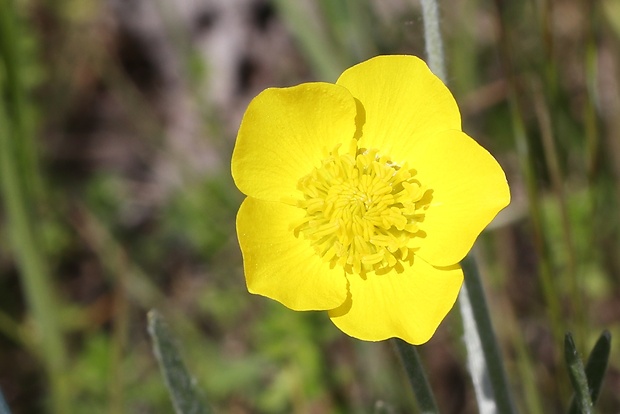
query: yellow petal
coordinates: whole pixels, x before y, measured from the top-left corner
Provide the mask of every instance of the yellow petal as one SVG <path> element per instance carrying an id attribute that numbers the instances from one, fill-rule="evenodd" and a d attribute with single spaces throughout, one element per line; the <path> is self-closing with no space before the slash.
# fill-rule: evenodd
<path id="1" fill-rule="evenodd" d="M 333 149 L 339 143 L 349 143 L 355 132 L 356 102 L 346 89 L 333 84 L 323 83 L 307 83 L 288 88 L 273 88 L 265 90 L 252 100 L 242 120 L 232 158 L 232 174 L 237 186 L 244 194 L 268 201 L 278 201 L 287 200 L 298 195 L 296 188 L 299 179 L 311 172 L 314 167 L 318 167 L 327 152 Z"/>
<path id="2" fill-rule="evenodd" d="M 347 69 L 340 77 L 336 83 L 347 88 L 355 98 L 359 100 L 365 112 L 365 122 L 362 127 L 364 133 L 360 139 L 360 146 L 368 148 L 376 148 L 386 154 L 391 154 L 394 147 L 413 145 L 417 135 L 449 129 L 461 129 L 460 113 L 452 95 L 445 85 L 430 71 L 425 63 L 417 57 L 397 55 L 395 56 L 378 56 Z"/>
<path id="3" fill-rule="evenodd" d="M 417 171 L 417 179 L 433 191 L 432 200 L 419 227 L 427 234 L 419 242 L 419 250 L 415 253 L 434 266 L 448 266 L 459 262 L 472 247 L 477 237 L 490 222 L 510 201 L 510 193 L 504 172 L 492 155 L 462 131 L 453 130 L 426 136 L 420 139 L 410 153 L 402 155 L 410 161 L 409 166 Z"/>
<path id="4" fill-rule="evenodd" d="M 304 214 L 303 210 L 281 203 L 264 201 L 249 197 L 242 203 L 237 216 L 237 233 L 243 257 L 244 269 L 248 290 L 252 293 L 262 295 L 278 301 L 293 310 L 323 310 L 332 309 L 342 304 L 347 296 L 347 282 L 342 267 L 329 268 L 314 251 L 309 242 L 301 237 L 296 239 L 289 224 L 300 220 Z"/>
<path id="5" fill-rule="evenodd" d="M 383 275 L 367 274 L 366 278 L 356 275 L 348 275 L 350 295 L 342 306 L 329 312 L 330 317 L 334 324 L 345 333 L 358 339 L 376 341 L 394 337 L 398 337 L 412 344 L 421 344 L 429 340 L 455 302 L 463 280 L 463 273 L 458 265 L 441 269 L 435 268 L 418 258 L 414 258 L 413 264 L 400 273 L 393 271 Z"/>

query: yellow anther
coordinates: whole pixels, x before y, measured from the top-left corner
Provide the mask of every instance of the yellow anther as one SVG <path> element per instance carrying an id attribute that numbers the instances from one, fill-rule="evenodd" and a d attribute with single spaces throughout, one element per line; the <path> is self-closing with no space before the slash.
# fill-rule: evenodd
<path id="1" fill-rule="evenodd" d="M 422 203 L 426 189 L 415 178 L 415 170 L 393 163 L 388 156 L 375 149 L 358 148 L 356 139 L 351 141 L 343 152 L 339 145 L 326 154 L 321 166 L 299 180 L 298 187 L 303 195 L 303 200 L 297 202 L 297 206 L 305 211 L 305 217 L 290 225 L 296 237 L 305 237 L 324 261 L 342 266 L 346 272 L 357 273 L 389 269 L 402 260 L 407 260 L 412 253 L 413 240 L 419 232 L 418 226 L 430 201 L 430 196 Z"/>

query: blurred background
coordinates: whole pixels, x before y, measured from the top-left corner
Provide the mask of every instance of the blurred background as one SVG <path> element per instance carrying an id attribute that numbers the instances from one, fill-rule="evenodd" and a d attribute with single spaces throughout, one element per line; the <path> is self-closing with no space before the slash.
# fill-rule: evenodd
<path id="1" fill-rule="evenodd" d="M 158 307 L 179 340 L 184 359 L 217 413 L 414 413 L 413 397 L 390 343 L 366 343 L 349 338 L 334 327 L 324 313 L 293 312 L 272 301 L 247 293 L 233 224 L 242 197 L 230 178 L 229 162 L 238 125 L 249 100 L 264 88 L 317 80 L 334 82 L 343 69 L 377 54 L 413 54 L 425 58 L 420 4 L 411 0 L 1 0 L 0 129 L 0 387 L 13 413 L 166 413 L 173 412 L 146 331 L 146 311 Z M 585 358 L 604 328 L 620 339 L 620 3 L 614 0 L 450 1 L 440 2 L 450 87 L 461 107 L 464 129 L 495 155 L 507 173 L 514 201 L 481 237 L 475 248 L 517 406 L 525 413 L 565 412 L 570 396 L 562 345 L 564 332 L 571 330 Z M 466 366 L 458 311 L 452 311 L 433 339 L 419 348 L 443 413 L 478 412 Z M 600 412 L 620 412 L 620 353 L 615 345 L 598 407 Z"/>

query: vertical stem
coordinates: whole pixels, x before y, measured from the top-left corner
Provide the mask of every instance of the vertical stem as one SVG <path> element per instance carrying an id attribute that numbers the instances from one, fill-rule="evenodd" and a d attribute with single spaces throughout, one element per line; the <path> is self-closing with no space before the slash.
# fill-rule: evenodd
<path id="1" fill-rule="evenodd" d="M 436 0 L 421 0 L 425 38 L 425 44 L 428 62 L 431 71 L 443 81 L 446 82 L 446 73 L 442 39 L 440 30 L 438 4 Z"/>
<path id="2" fill-rule="evenodd" d="M 474 316 L 471 302 L 469 298 L 469 294 L 466 284 L 461 289 L 458 300 L 463 327 L 463 339 L 467 353 L 467 364 L 474 388 L 479 414 L 495 414 L 497 411 L 497 406 L 495 402 L 493 393 L 489 393 L 487 390 L 492 389 L 488 373 L 488 369 L 481 342 L 481 339 L 477 332 L 476 324 L 476 320 Z"/>
<path id="3" fill-rule="evenodd" d="M 25 119 L 26 106 L 25 93 L 21 80 L 19 62 L 20 54 L 16 47 L 21 43 L 15 26 L 16 16 L 11 2 L 7 0 L 0 0 L 0 62 L 3 66 L 5 76 L 0 77 L 0 190 L 5 211 L 11 246 L 19 269 L 27 302 L 36 324 L 37 332 L 36 343 L 45 366 L 50 383 L 53 408 L 53 412 L 64 413 L 69 411 L 69 390 L 67 385 L 66 358 L 62 334 L 56 315 L 56 304 L 44 257 L 35 231 L 33 211 L 36 204 L 38 181 L 40 177 L 36 168 L 35 155 L 31 136 L 27 131 Z"/>
<path id="4" fill-rule="evenodd" d="M 20 168 L 20 172 L 23 176 L 22 181 L 27 193 L 38 199 L 42 196 L 43 186 L 38 167 L 36 150 L 34 142 L 30 133 L 29 119 L 27 119 L 28 109 L 27 101 L 22 74 L 24 70 L 22 63 L 22 54 L 19 48 L 20 42 L 20 33 L 16 24 L 18 18 L 13 2 L 9 0 L 0 0 L 0 52 L 5 63 L 6 89 L 7 106 L 6 111 L 12 125 L 12 132 L 16 139 L 14 156 L 18 159 L 17 164 Z"/>
<path id="5" fill-rule="evenodd" d="M 431 388 L 426 377 L 425 372 L 415 346 L 409 344 L 397 338 L 393 338 L 393 343 L 400 357 L 418 404 L 420 411 L 424 414 L 438 413 L 436 402 Z"/>
<path id="6" fill-rule="evenodd" d="M 473 257 L 467 256 L 462 262 L 465 279 L 465 283 L 460 295 L 461 309 L 464 309 L 463 316 L 464 321 L 470 320 L 470 323 L 464 323 L 465 333 L 469 337 L 474 335 L 478 337 L 482 356 L 480 363 L 486 366 L 486 373 L 488 377 L 488 383 L 493 391 L 497 412 L 505 414 L 515 413 L 511 397 L 499 346 L 496 339 L 484 293 L 479 272 Z"/>
<path id="7" fill-rule="evenodd" d="M 21 278 L 27 301 L 35 319 L 40 336 L 37 341 L 41 349 L 41 355 L 46 366 L 52 389 L 55 412 L 68 412 L 68 389 L 66 385 L 66 360 L 61 331 L 57 319 L 52 286 L 48 277 L 44 260 L 37 243 L 31 218 L 28 213 L 27 204 L 15 161 L 14 148 L 11 141 L 13 137 L 9 129 L 7 119 L 2 100 L 0 100 L 0 171 L 1 181 L 0 186 L 4 201 L 11 242 L 18 266 L 21 271 Z"/>

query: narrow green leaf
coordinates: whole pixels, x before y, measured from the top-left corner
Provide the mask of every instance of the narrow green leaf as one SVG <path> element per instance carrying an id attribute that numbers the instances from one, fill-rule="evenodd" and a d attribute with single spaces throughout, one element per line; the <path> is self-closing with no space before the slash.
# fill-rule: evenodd
<path id="1" fill-rule="evenodd" d="M 585 373 L 590 394 L 591 401 L 594 406 L 598 398 L 608 363 L 611 349 L 611 335 L 609 331 L 605 330 L 600 336 L 590 354 L 585 369 Z M 573 397 L 569 411 L 569 414 L 579 414 L 579 407 L 575 398 Z"/>
<path id="2" fill-rule="evenodd" d="M 585 369 L 587 379 L 591 398 L 593 404 L 597 401 L 603 381 L 609 359 L 611 347 L 611 335 L 609 331 L 605 330 L 601 335 L 590 354 Z"/>
<path id="3" fill-rule="evenodd" d="M 203 404 L 195 387 L 195 382 L 188 372 L 177 349 L 176 343 L 162 317 L 156 310 L 151 310 L 148 314 L 148 331 L 153 342 L 154 352 L 157 359 L 175 410 L 175 414 L 206 414 L 211 411 Z"/>
<path id="4" fill-rule="evenodd" d="M 393 338 L 393 342 L 402 362 L 404 368 L 407 374 L 419 408 L 423 414 L 431 414 L 438 413 L 438 409 L 435 400 L 434 396 L 415 346 L 409 344 L 397 338 Z"/>
<path id="5" fill-rule="evenodd" d="M 577 412 L 584 414 L 592 414 L 592 401 L 590 396 L 590 392 L 586 375 L 582 360 L 579 356 L 571 333 L 567 333 L 565 336 L 565 358 L 568 368 L 569 376 L 575 392 L 575 399 L 577 407 Z"/>

